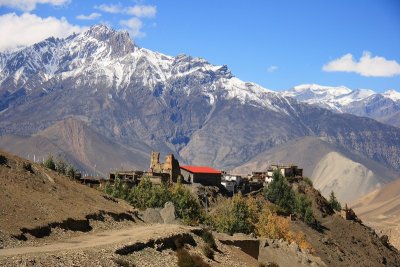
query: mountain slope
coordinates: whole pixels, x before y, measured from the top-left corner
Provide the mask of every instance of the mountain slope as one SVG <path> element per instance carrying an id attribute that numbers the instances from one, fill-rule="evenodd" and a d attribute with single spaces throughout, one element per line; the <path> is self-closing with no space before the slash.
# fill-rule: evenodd
<path id="1" fill-rule="evenodd" d="M 373 191 L 368 194 L 361 197 L 352 203 L 352 207 L 363 221 L 374 228 L 389 236 L 390 242 L 398 248 L 400 247 L 400 197 L 398 193 L 400 189 L 400 179 L 397 179 L 392 182 L 382 186 L 382 187 Z"/>
<path id="2" fill-rule="evenodd" d="M 41 160 L 51 154 L 64 159 L 81 169 L 87 172 L 93 173 L 96 168 L 96 173 L 107 176 L 108 172 L 117 168 L 132 169 L 146 169 L 149 162 L 150 148 L 140 144 L 136 144 L 136 148 L 127 148 L 119 144 L 109 140 L 94 131 L 79 119 L 73 118 L 68 118 L 53 125 L 31 136 L 13 136 L 9 135 L 0 137 L 0 147 L 8 151 L 12 151 L 25 156 L 29 155 L 33 159 L 34 153 L 37 160 Z"/>
<path id="3" fill-rule="evenodd" d="M 23 228 L 32 229 L 37 228 L 36 235 L 46 235 L 46 230 L 38 227 L 45 228 L 48 224 L 61 222 L 70 219 L 71 228 L 74 229 L 73 220 L 77 220 L 75 228 L 79 228 L 79 220 L 85 220 L 86 216 L 98 214 L 102 212 L 114 213 L 115 215 L 122 214 L 126 215 L 132 211 L 132 207 L 127 203 L 108 200 L 104 198 L 101 192 L 83 185 L 71 180 L 67 177 L 47 169 L 39 164 L 36 164 L 7 153 L 0 151 L 0 196 L 1 207 L 0 208 L 0 246 L 5 240 L 3 235 L 20 235 Z M 34 231 L 31 235 L 35 235 Z"/>
<path id="4" fill-rule="evenodd" d="M 296 164 L 304 168 L 304 175 L 311 178 L 313 180 L 315 188 L 319 189 L 324 196 L 328 197 L 332 189 L 340 201 L 344 203 L 350 202 L 399 176 L 399 172 L 391 171 L 386 167 L 374 161 L 356 154 L 347 151 L 339 147 L 329 143 L 320 138 L 312 137 L 306 137 L 300 139 L 294 140 L 261 153 L 248 162 L 234 169 L 233 172 L 240 173 L 248 173 L 255 170 L 262 171 L 266 170 L 271 164 Z"/>

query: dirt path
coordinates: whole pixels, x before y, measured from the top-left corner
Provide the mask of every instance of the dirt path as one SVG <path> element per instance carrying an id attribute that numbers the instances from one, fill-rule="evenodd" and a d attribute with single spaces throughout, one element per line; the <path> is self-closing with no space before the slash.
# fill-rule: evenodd
<path id="1" fill-rule="evenodd" d="M 116 244 L 130 242 L 144 242 L 152 238 L 164 237 L 174 233 L 180 233 L 189 232 L 191 228 L 187 226 L 164 224 L 156 224 L 154 225 L 148 225 L 138 226 L 117 230 L 106 231 L 99 233 L 88 234 L 52 243 L 47 245 L 35 247 L 24 247 L 0 249 L 0 257 L 4 257 L 18 255 L 36 253 L 41 253 L 61 251 L 69 250 L 90 248 Z"/>

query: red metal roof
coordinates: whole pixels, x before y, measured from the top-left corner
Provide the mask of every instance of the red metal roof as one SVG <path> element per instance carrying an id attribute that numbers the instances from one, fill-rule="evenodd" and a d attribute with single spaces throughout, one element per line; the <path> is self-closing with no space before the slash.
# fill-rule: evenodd
<path id="1" fill-rule="evenodd" d="M 199 173 L 216 174 L 221 174 L 221 172 L 217 170 L 210 167 L 204 166 L 180 166 L 180 168 L 181 168 L 192 173 Z"/>

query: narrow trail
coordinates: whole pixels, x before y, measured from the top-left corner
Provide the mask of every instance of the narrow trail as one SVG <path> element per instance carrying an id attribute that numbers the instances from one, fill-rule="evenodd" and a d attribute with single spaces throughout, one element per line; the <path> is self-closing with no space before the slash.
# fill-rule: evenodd
<path id="1" fill-rule="evenodd" d="M 150 239 L 154 239 L 168 236 L 172 234 L 183 233 L 189 232 L 192 228 L 187 226 L 166 224 L 156 224 L 152 225 L 145 225 L 116 230 L 110 230 L 102 232 L 87 234 L 68 239 L 56 241 L 50 244 L 36 247 L 32 246 L 0 249 L 0 258 L 5 257 L 25 254 L 54 252 L 68 250 L 72 250 L 90 248 L 133 242 L 144 242 Z"/>

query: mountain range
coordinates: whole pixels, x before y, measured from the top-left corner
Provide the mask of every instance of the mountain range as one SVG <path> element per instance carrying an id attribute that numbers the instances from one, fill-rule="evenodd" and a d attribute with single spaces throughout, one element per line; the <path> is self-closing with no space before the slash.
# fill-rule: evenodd
<path id="1" fill-rule="evenodd" d="M 289 90 L 281 92 L 283 95 L 293 97 L 302 102 L 326 108 L 339 113 L 347 113 L 359 116 L 368 117 L 372 118 L 378 121 L 398 127 L 400 127 L 400 93 L 392 89 L 382 93 L 377 93 L 368 89 L 362 89 L 352 90 L 344 86 L 336 87 L 323 86 L 315 84 L 305 84 L 303 85 L 296 86 Z"/>
<path id="2" fill-rule="evenodd" d="M 359 189 L 361 194 L 391 180 L 397 175 L 400 164 L 400 128 L 395 127 L 397 101 L 379 94 L 372 94 L 366 98 L 377 96 L 396 104 L 385 116 L 373 119 L 348 111 L 321 105 L 311 105 L 300 95 L 290 94 L 290 90 L 285 92 L 273 92 L 254 83 L 242 81 L 231 73 L 227 66 L 214 66 L 204 59 L 181 55 L 173 57 L 136 46 L 127 32 L 115 30 L 103 25 L 95 25 L 85 32 L 72 35 L 64 39 L 50 38 L 14 52 L 0 53 L 0 147 L 23 156 L 34 155 L 41 159 L 49 153 L 62 156 L 86 171 L 96 172 L 105 175 L 113 168 L 147 168 L 150 151 L 155 150 L 165 153 L 174 153 L 179 160 L 185 164 L 206 165 L 227 170 L 262 159 L 262 154 L 292 142 L 294 152 L 308 136 L 315 142 L 323 141 L 324 146 L 356 163 L 350 168 L 356 168 L 358 162 L 365 167 L 365 172 L 356 172 L 359 177 L 369 171 L 374 172 Z M 340 179 L 340 186 L 326 181 L 322 183 L 335 190 L 352 185 L 348 179 Z M 352 108 L 363 101 L 368 92 L 354 93 Z M 330 154 L 325 162 L 335 161 L 338 155 Z M 299 154 L 297 158 L 291 158 L 292 163 L 300 162 L 304 155 Z M 318 164 L 303 161 L 303 165 L 314 166 L 313 173 Z M 376 173 L 383 168 L 388 169 L 388 175 Z M 320 176 L 326 174 L 320 166 Z M 309 175 L 318 182 L 317 175 Z"/>

